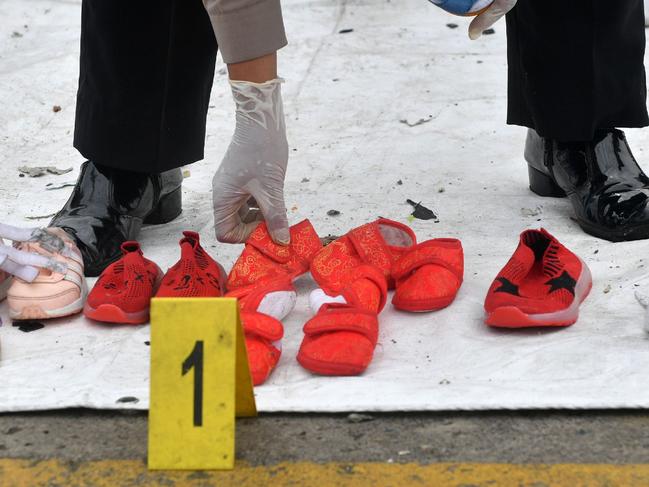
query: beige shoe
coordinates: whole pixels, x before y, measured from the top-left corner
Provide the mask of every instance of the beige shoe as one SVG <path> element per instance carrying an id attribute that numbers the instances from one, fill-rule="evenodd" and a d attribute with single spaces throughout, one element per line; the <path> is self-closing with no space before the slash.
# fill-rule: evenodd
<path id="1" fill-rule="evenodd" d="M 74 243 L 66 232 L 60 229 L 47 229 L 64 240 L 65 248 L 59 253 L 53 253 L 46 250 L 38 243 L 29 242 L 20 244 L 20 250 L 37 253 L 46 256 L 63 263 L 68 267 L 65 274 L 43 269 L 32 283 L 14 277 L 7 294 L 7 299 L 11 318 L 17 320 L 47 319 L 72 315 L 82 311 L 88 291 L 84 275 L 83 260 L 81 254 Z"/>
<path id="2" fill-rule="evenodd" d="M 8 289 L 11 284 L 11 279 L 9 274 L 0 270 L 0 301 L 4 300 L 6 298 Z"/>

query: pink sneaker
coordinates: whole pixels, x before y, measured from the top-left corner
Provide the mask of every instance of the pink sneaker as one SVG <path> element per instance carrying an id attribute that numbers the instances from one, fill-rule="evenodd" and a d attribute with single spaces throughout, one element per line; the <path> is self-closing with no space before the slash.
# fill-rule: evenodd
<path id="1" fill-rule="evenodd" d="M 0 270 L 0 301 L 4 300 L 7 296 L 7 292 L 11 283 L 11 281 L 10 276 L 6 273 Z"/>
<path id="2" fill-rule="evenodd" d="M 36 279 L 30 283 L 14 277 L 8 291 L 7 297 L 11 319 L 18 320 L 46 319 L 66 316 L 78 313 L 82 311 L 88 293 L 84 273 L 84 269 L 82 257 L 75 244 L 66 232 L 60 229 L 47 229 L 64 240 L 66 245 L 63 251 L 59 253 L 53 253 L 46 250 L 38 243 L 21 243 L 19 249 L 34 252 L 54 259 L 67 265 L 67 270 L 65 274 L 55 272 L 45 269 L 41 269 Z"/>

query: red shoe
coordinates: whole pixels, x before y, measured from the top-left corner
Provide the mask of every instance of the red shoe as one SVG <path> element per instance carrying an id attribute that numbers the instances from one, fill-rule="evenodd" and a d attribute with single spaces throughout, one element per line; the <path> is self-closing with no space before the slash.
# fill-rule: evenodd
<path id="1" fill-rule="evenodd" d="M 200 245 L 200 238 L 198 233 L 190 231 L 183 232 L 184 238 L 180 240 L 181 254 L 180 260 L 172 267 L 166 273 L 155 297 L 222 297 L 225 291 L 226 274 L 222 267 L 213 259 L 207 253 Z"/>
<path id="2" fill-rule="evenodd" d="M 154 294 L 162 278 L 162 271 L 155 263 L 143 257 L 139 243 L 131 240 L 122 244 L 123 257 L 104 270 L 88 296 L 84 309 L 84 315 L 93 320 L 102 322 L 128 324 L 141 324 L 149 321 L 149 315 L 150 299 Z"/>
<path id="3" fill-rule="evenodd" d="M 371 362 L 378 338 L 378 315 L 385 305 L 388 286 L 394 283 L 390 272 L 395 260 L 415 248 L 416 238 L 410 227 L 385 219 L 380 219 L 375 222 L 358 227 L 321 250 L 316 256 L 311 266 L 312 275 L 321 288 L 314 291 L 311 296 L 311 308 L 317 314 L 303 326 L 305 335 L 297 357 L 298 362 L 305 368 L 315 373 L 326 375 L 357 375 L 363 372 Z"/>
<path id="4" fill-rule="evenodd" d="M 527 230 L 521 234 L 519 246 L 510 260 L 498 275 L 487 294 L 485 308 L 487 314 L 486 323 L 491 326 L 513 328 L 546 326 L 551 327 L 569 326 L 577 322 L 580 303 L 585 300 L 592 286 L 591 274 L 585 263 L 577 256 L 567 249 L 545 230 Z"/>
<path id="5" fill-rule="evenodd" d="M 291 242 L 289 246 L 280 246 L 273 242 L 264 223 L 260 224 L 249 238 L 243 251 L 229 275 L 227 296 L 238 297 L 247 349 L 249 363 L 254 385 L 262 385 L 273 371 L 281 356 L 281 340 L 283 336 L 283 326 L 281 322 L 294 308 L 297 295 L 292 283 L 294 279 L 308 270 L 311 260 L 322 247 L 320 240 L 309 221 L 306 220 L 290 228 Z"/>
<path id="6" fill-rule="evenodd" d="M 272 281 L 267 281 L 262 285 L 245 287 L 229 292 L 226 296 L 238 298 L 248 357 L 250 372 L 255 386 L 263 384 L 268 378 L 279 361 L 281 354 L 281 340 L 284 334 L 283 326 L 281 322 L 292 310 L 295 306 L 297 294 L 289 276 Z"/>
<path id="7" fill-rule="evenodd" d="M 464 266 L 463 249 L 460 241 L 456 239 L 433 239 L 420 244 L 404 253 L 392 266 L 391 273 L 396 283 L 396 290 L 392 302 L 393 306 L 398 309 L 411 312 L 426 312 L 438 310 L 449 306 L 454 300 L 463 281 Z"/>
<path id="8" fill-rule="evenodd" d="M 322 247 L 319 237 L 308 220 L 304 220 L 290 228 L 291 240 L 289 246 L 282 246 L 275 243 L 271 238 L 265 223 L 260 223 L 250 236 L 241 255 L 235 264 L 228 277 L 228 289 L 234 289 L 246 286 L 256 285 L 263 280 L 271 280 L 288 276 L 294 278 L 307 272 L 311 261 L 315 255 Z"/>

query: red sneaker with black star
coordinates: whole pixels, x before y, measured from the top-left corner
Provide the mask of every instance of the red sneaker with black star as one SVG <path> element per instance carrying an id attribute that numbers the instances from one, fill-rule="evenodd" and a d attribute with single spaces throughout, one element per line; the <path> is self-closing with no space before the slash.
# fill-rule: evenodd
<path id="1" fill-rule="evenodd" d="M 227 276 L 223 268 L 213 259 L 207 253 L 201 246 L 199 234 L 191 231 L 183 232 L 184 238 L 180 240 L 181 254 L 180 260 L 172 267 L 166 273 L 155 297 L 221 297 L 225 292 L 225 284 Z"/>
<path id="2" fill-rule="evenodd" d="M 554 237 L 544 229 L 524 231 L 521 235 L 518 247 L 506 266 L 501 270 L 490 288 L 485 301 L 486 321 L 489 326 L 514 328 L 548 326 L 553 327 L 570 326 L 578 320 L 579 307 L 589 293 L 592 286 L 591 274 L 586 264 L 576 255 L 566 248 Z"/>
<path id="3" fill-rule="evenodd" d="M 146 323 L 149 319 L 150 300 L 156 291 L 162 279 L 162 271 L 155 263 L 145 258 L 138 242 L 129 241 L 122 244 L 123 257 L 104 270 L 89 295 L 84 307 L 84 315 L 88 318 L 101 322 L 125 324 L 139 324 Z"/>

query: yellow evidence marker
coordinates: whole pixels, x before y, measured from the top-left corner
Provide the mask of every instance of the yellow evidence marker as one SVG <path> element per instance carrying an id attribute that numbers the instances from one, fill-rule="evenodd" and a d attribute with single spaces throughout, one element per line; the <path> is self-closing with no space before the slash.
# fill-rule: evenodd
<path id="1" fill-rule="evenodd" d="M 237 299 L 232 298 L 153 298 L 151 308 L 151 341 L 149 429 L 148 442 L 148 468 L 159 470 L 222 470 L 234 468 L 235 454 L 235 416 L 248 417 L 257 415 Z"/>

